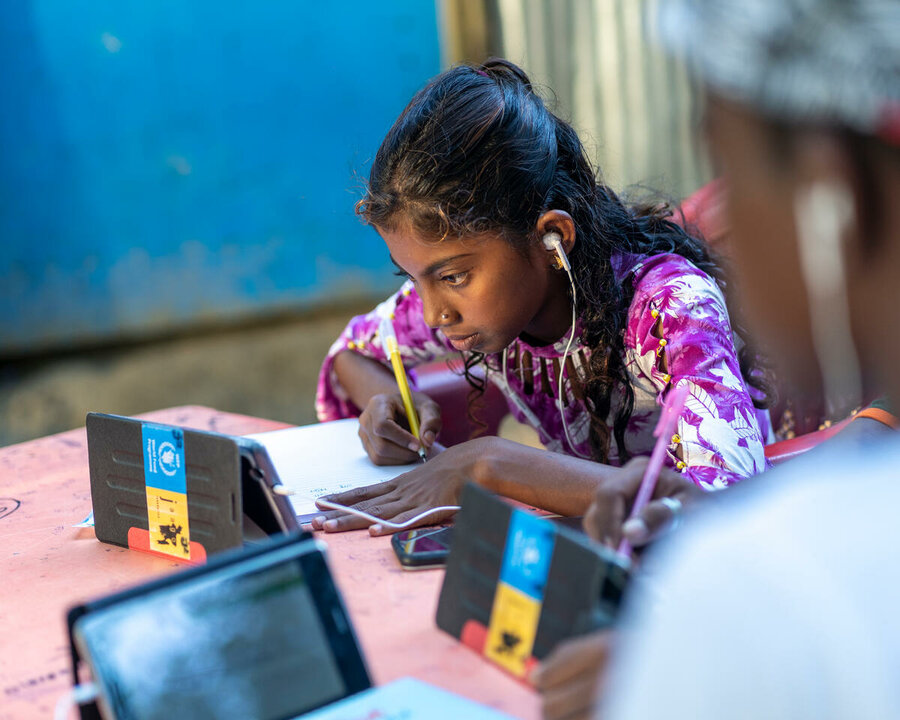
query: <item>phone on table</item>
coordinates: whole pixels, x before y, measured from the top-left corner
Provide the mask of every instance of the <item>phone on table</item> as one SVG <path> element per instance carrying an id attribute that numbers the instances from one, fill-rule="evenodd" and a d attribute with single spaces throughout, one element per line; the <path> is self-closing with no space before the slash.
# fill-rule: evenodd
<path id="1" fill-rule="evenodd" d="M 404 570 L 418 570 L 442 567 L 446 564 L 446 560 L 450 550 L 454 528 L 451 526 L 438 528 L 422 528 L 400 532 L 392 536 L 391 544 Z"/>

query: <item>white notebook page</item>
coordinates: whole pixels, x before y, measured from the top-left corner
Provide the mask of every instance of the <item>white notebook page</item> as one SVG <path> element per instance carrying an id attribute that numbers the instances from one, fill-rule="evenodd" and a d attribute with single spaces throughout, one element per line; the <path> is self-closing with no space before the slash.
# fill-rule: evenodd
<path id="1" fill-rule="evenodd" d="M 318 513 L 314 500 L 322 496 L 389 480 L 417 466 L 416 463 L 400 466 L 375 466 L 368 457 L 358 436 L 358 419 L 345 419 L 330 422 L 247 435 L 265 446 L 283 484 L 298 493 L 289 497 L 295 512 L 301 520 L 306 520 Z"/>

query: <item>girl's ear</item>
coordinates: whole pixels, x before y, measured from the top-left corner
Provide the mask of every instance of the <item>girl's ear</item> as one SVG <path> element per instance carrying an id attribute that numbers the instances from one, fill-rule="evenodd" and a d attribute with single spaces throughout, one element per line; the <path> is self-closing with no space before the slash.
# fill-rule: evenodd
<path id="1" fill-rule="evenodd" d="M 568 256 L 571 253 L 576 241 L 576 231 L 574 221 L 567 211 L 559 210 L 549 210 L 541 215 L 537 222 L 535 229 L 538 238 L 542 238 L 549 233 L 555 233 L 559 236 L 563 249 Z"/>

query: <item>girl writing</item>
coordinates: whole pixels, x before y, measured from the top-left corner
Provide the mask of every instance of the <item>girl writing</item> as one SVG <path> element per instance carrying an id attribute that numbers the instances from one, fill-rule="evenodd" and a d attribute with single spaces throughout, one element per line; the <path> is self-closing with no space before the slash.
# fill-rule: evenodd
<path id="1" fill-rule="evenodd" d="M 549 453 L 495 437 L 476 438 L 448 449 L 395 480 L 328 498 L 399 523 L 431 507 L 453 504 L 465 482 L 473 481 L 504 495 L 566 515 L 582 514 L 591 502 L 595 485 L 630 457 L 649 453 L 662 398 L 674 384 L 689 384 L 689 401 L 669 446 L 671 464 L 703 489 L 721 488 L 766 468 L 763 447 L 770 431 L 766 413 L 757 412 L 749 385 L 765 395 L 748 346 L 737 349 L 723 291 L 723 273 L 702 244 L 669 219 L 663 208 L 631 208 L 597 179 L 574 129 L 547 109 L 521 68 L 495 59 L 479 68 L 457 67 L 435 78 L 415 96 L 388 133 L 375 158 L 359 214 L 380 233 L 404 282 L 402 289 L 368 314 L 353 319 L 329 352 L 320 376 L 316 407 L 321 420 L 360 415 L 360 437 L 371 459 L 381 464 L 414 462 L 420 441 L 405 429 L 402 403 L 376 331 L 382 318 L 391 318 L 405 364 L 411 367 L 455 351 L 462 354 L 467 376 L 477 384 L 476 365 L 502 388 L 514 417 L 535 427 Z M 426 395 L 414 393 L 424 447 L 430 450 L 440 429 L 439 407 Z M 340 531 L 365 526 L 368 521 L 331 511 L 314 521 L 314 527 Z M 369 529 L 374 535 L 387 530 L 377 523 Z"/>

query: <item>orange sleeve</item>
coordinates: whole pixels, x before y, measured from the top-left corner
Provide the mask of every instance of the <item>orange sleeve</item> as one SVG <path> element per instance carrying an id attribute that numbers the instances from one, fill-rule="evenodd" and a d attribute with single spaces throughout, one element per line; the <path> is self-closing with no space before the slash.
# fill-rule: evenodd
<path id="1" fill-rule="evenodd" d="M 900 429 L 900 419 L 888 412 L 880 408 L 870 406 L 860 411 L 853 416 L 853 419 L 867 417 L 882 423 L 890 427 L 895 430 Z"/>

